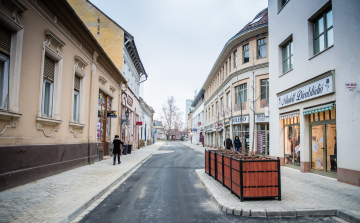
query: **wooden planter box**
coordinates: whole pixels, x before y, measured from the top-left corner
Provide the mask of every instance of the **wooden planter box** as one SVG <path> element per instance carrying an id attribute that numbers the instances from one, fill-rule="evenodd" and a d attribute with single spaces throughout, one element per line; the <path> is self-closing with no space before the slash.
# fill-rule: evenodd
<path id="1" fill-rule="evenodd" d="M 279 157 L 278 159 L 258 160 L 253 160 L 245 158 L 236 158 L 224 154 L 218 153 L 214 150 L 205 150 L 205 172 L 220 182 L 243 201 L 244 199 L 265 198 L 277 198 L 281 201 L 281 185 L 280 162 Z"/>

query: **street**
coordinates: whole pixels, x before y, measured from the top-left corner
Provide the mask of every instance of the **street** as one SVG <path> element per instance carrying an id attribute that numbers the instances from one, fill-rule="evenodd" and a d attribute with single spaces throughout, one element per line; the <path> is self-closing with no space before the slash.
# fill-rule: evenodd
<path id="1" fill-rule="evenodd" d="M 219 210 L 211 200 L 204 187 L 196 175 L 195 170 L 204 168 L 203 155 L 185 146 L 181 143 L 173 142 L 168 142 L 159 150 L 171 150 L 176 152 L 166 154 L 154 155 L 136 171 L 122 184 L 117 188 L 93 210 L 80 221 L 83 222 L 237 222 L 241 221 L 254 222 L 339 222 L 335 219 L 330 217 L 304 218 L 250 218 L 237 216 L 225 213 Z"/>

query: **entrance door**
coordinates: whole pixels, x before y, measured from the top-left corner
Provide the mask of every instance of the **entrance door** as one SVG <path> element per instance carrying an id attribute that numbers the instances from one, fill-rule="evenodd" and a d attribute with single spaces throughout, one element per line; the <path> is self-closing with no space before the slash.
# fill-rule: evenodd
<path id="1" fill-rule="evenodd" d="M 315 171 L 321 174 L 330 173 L 337 173 L 337 163 L 336 128 L 336 123 L 333 124 L 329 124 L 313 125 L 311 128 L 311 170 Z"/>

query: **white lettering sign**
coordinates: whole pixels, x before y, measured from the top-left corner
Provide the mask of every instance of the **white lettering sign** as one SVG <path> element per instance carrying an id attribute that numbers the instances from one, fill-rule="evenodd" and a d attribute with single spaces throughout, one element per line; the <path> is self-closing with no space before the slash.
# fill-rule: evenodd
<path id="1" fill-rule="evenodd" d="M 313 83 L 300 88 L 278 97 L 278 108 L 284 107 L 293 104 L 308 100 L 314 98 L 327 94 L 334 92 L 332 80 L 332 76 L 329 76 Z"/>
<path id="2" fill-rule="evenodd" d="M 269 122 L 270 121 L 270 117 L 267 117 L 263 114 L 259 114 L 261 115 L 256 115 L 255 118 L 255 122 Z"/>
<path id="3" fill-rule="evenodd" d="M 357 83 L 345 83 L 345 91 L 348 92 L 352 91 L 356 91 L 357 87 Z"/>
<path id="4" fill-rule="evenodd" d="M 232 124 L 241 124 L 241 117 L 234 117 L 232 120 Z M 242 116 L 242 123 L 249 123 L 249 116 Z"/>

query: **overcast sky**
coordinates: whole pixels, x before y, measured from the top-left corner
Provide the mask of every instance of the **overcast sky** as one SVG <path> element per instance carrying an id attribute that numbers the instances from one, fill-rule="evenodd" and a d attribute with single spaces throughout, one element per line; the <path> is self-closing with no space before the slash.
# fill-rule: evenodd
<path id="1" fill-rule="evenodd" d="M 89 0 L 115 21 L 134 37 L 139 54 L 145 69 L 149 77 L 145 83 L 144 100 L 155 109 L 157 118 L 167 97 L 173 95 L 177 102 L 177 106 L 181 109 L 185 122 L 185 111 L 186 99 L 194 99 L 195 90 L 199 91 L 226 42 L 255 17 L 257 13 L 267 7 L 267 0 L 150 0 Z"/>

